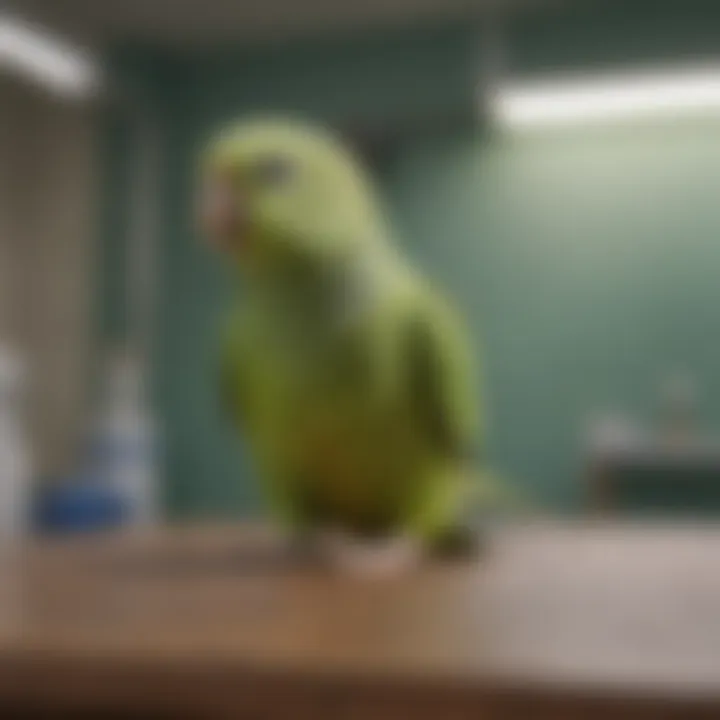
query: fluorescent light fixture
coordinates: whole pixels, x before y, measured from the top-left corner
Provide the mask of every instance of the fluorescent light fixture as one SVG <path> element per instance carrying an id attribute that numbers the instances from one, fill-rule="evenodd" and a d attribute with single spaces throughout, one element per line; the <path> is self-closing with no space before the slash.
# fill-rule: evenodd
<path id="1" fill-rule="evenodd" d="M 493 105 L 495 117 L 503 124 L 511 126 L 526 126 L 568 124 L 609 120 L 620 120 L 659 115 L 674 115 L 708 111 L 720 111 L 720 67 L 705 67 L 659 73 L 634 74 L 550 80 L 522 85 L 502 87 L 497 90 Z"/>
<path id="2" fill-rule="evenodd" d="M 100 70 L 91 57 L 81 49 L 74 46 L 36 26 L 5 14 L 0 14 L 0 67 L 7 67 L 58 94 L 80 97 L 88 95 L 98 90 L 100 85 Z"/>

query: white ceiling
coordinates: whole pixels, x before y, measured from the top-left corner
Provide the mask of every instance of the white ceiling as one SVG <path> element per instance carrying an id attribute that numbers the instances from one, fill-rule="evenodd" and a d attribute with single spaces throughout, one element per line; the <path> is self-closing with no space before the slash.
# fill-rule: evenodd
<path id="1" fill-rule="evenodd" d="M 230 40 L 249 41 L 274 37 L 306 34 L 360 26 L 400 24 L 412 21 L 464 17 L 495 10 L 514 10 L 543 0 L 9 0 L 10 6 L 25 17 L 49 24 L 61 31 L 95 42 L 121 38 L 175 44 Z"/>

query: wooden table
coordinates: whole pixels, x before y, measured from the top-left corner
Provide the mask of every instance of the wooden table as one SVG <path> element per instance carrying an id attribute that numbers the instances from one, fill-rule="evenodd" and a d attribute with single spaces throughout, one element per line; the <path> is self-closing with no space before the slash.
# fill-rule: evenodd
<path id="1" fill-rule="evenodd" d="M 251 527 L 171 530 L 144 536 L 116 536 L 39 544 L 0 558 L 0 718 L 21 710 L 32 718 L 51 708 L 89 717 L 356 718 L 607 718 L 669 718 L 720 717 L 720 530 L 710 528 L 538 523 L 497 528 L 485 559 L 451 565 L 431 564 L 397 577 L 375 580 L 340 577 L 289 558 L 268 531 Z"/>

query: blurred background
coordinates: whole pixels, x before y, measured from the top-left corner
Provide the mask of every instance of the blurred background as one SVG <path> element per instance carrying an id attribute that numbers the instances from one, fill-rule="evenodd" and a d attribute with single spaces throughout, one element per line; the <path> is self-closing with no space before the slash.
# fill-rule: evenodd
<path id="1" fill-rule="evenodd" d="M 407 253 L 454 297 L 468 321 L 481 364 L 488 464 L 554 513 L 609 511 L 711 514 L 720 510 L 720 359 L 719 210 L 720 8 L 712 1 L 370 0 L 360 3 L 270 0 L 261 4 L 210 0 L 15 0 L 0 12 L 0 452 L 6 527 L 84 527 L 139 520 L 257 516 L 263 509 L 249 462 L 215 401 L 218 326 L 232 281 L 197 236 L 193 218 L 196 158 L 214 130 L 244 113 L 275 111 L 328 122 L 361 150 L 377 176 Z"/>

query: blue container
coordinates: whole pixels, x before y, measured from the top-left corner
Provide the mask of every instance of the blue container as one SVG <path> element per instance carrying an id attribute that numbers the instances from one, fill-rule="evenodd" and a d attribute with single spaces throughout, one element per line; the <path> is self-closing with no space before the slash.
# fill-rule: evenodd
<path id="1" fill-rule="evenodd" d="M 44 489 L 36 499 L 34 511 L 36 528 L 41 532 L 64 533 L 95 531 L 114 528 L 123 524 L 127 514 L 120 497 L 110 489 L 91 482 L 64 484 Z"/>

